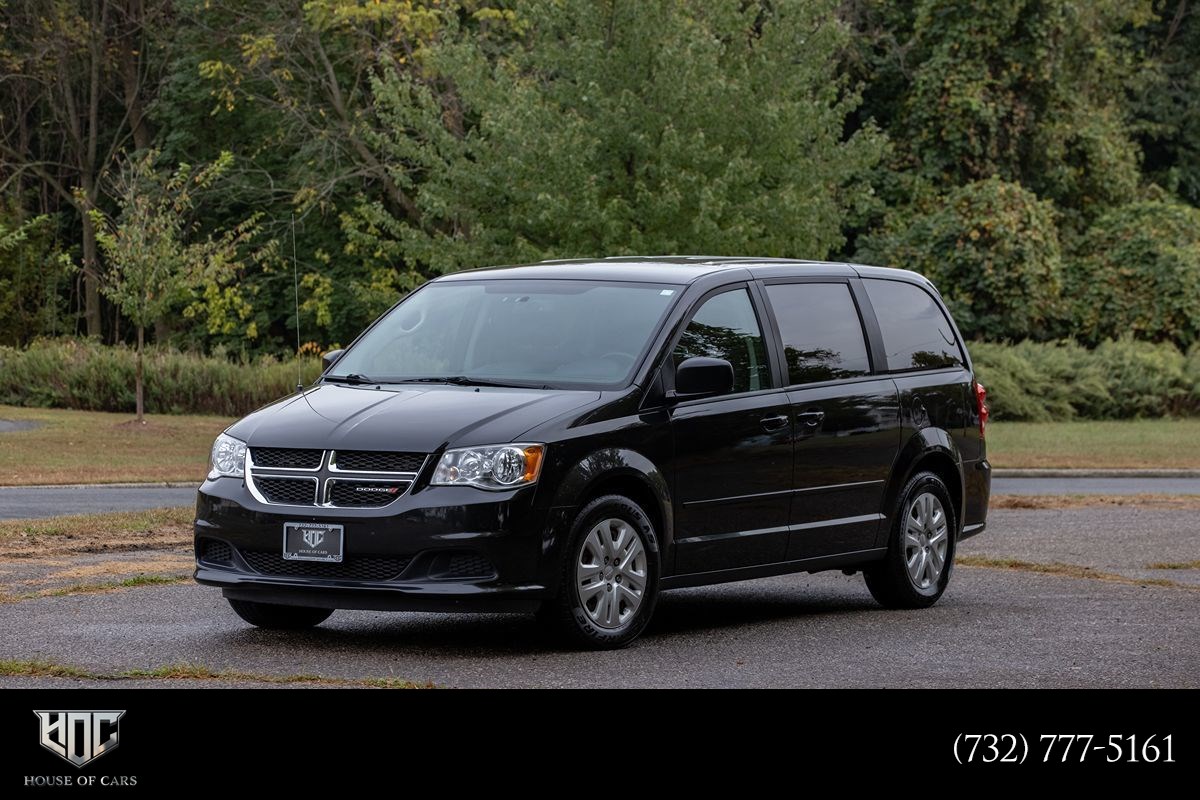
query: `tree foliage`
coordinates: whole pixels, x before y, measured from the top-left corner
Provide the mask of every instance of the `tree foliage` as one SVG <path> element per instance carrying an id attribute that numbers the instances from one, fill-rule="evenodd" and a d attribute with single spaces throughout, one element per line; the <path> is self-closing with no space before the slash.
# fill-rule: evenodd
<path id="1" fill-rule="evenodd" d="M 1047 340 L 1057 335 L 1061 313 L 1062 261 L 1053 206 L 1017 184 L 993 178 L 962 185 L 926 208 L 898 207 L 879 232 L 864 239 L 861 254 L 868 261 L 901 266 L 921 272 L 945 291 L 955 319 L 966 336 L 996 339 L 1028 337 Z"/>
<path id="2" fill-rule="evenodd" d="M 1120 206 L 1097 220 L 1082 240 L 1077 258 L 1070 263 L 1070 294 L 1074 303 L 1075 329 L 1080 337 L 1093 341 L 1128 334 L 1145 339 L 1174 341 L 1186 346 L 1200 340 L 1200 210 L 1180 203 L 1149 200 Z"/>
<path id="3" fill-rule="evenodd" d="M 920 269 L 935 277 L 971 332 L 984 336 L 1104 335 L 1101 325 L 1057 301 L 1059 261 L 1095 307 L 1133 303 L 1100 252 L 1129 218 L 1166 225 L 1200 202 L 1200 4 L 1190 0 L 258 0 L 0 0 L 0 224 L 9 232 L 38 219 L 0 258 L 0 343 L 23 344 L 39 333 L 85 333 L 127 343 L 137 335 L 120 302 L 99 293 L 116 261 L 99 243 L 93 221 L 122 216 L 121 192 L 105 191 L 126 165 L 156 151 L 162 164 L 207 164 L 233 153 L 218 192 L 205 192 L 188 219 L 194 237 L 217 237 L 260 214 L 261 247 L 229 277 L 173 294 L 146 330 L 158 343 L 211 351 L 283 353 L 295 345 L 291 252 L 293 241 L 303 294 L 299 316 L 305 339 L 344 343 L 406 290 L 448 269 L 550 257 L 644 252 L 699 252 L 846 258 Z M 1132 316 L 1137 336 L 1186 342 L 1193 334 L 1176 311 Z M 1136 268 L 1192 280 L 1185 262 L 1143 241 Z"/>
<path id="4" fill-rule="evenodd" d="M 91 212 L 98 241 L 111 266 L 100 291 L 118 306 L 137 331 L 136 410 L 139 423 L 143 417 L 143 354 L 145 329 L 187 298 L 189 289 L 204 288 L 206 300 L 229 284 L 229 276 L 236 270 L 239 250 L 256 233 L 256 216 L 216 235 L 198 236 L 193 218 L 197 193 L 212 186 L 233 161 L 230 153 L 198 170 L 184 163 L 168 174 L 155 171 L 156 152 L 151 151 L 126 164 L 113 181 L 113 192 L 120 210 L 116 217 L 108 220 L 98 209 Z"/>

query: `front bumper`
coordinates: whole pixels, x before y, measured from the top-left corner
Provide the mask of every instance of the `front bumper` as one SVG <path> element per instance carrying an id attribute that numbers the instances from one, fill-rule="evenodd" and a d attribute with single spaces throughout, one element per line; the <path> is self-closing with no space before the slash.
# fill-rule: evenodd
<path id="1" fill-rule="evenodd" d="M 556 575 L 550 545 L 567 520 L 557 509 L 538 509 L 534 502 L 535 486 L 504 492 L 488 492 L 467 487 L 425 487 L 406 494 L 383 508 L 363 509 L 268 505 L 252 496 L 241 479 L 227 477 L 205 482 L 199 490 L 195 525 L 196 581 L 221 588 L 228 598 L 311 607 L 386 610 L 469 611 L 533 611 L 551 593 Z M 341 564 L 283 561 L 281 554 L 283 522 L 324 522 L 344 525 L 344 559 Z"/>

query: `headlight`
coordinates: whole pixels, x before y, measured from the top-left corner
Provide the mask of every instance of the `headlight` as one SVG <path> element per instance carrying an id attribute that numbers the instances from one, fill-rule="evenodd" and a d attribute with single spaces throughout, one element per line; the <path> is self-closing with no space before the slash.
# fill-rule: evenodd
<path id="1" fill-rule="evenodd" d="M 244 477 L 244 469 L 247 447 L 245 443 L 225 434 L 220 434 L 215 441 L 211 453 L 211 469 L 208 475 L 209 480 L 223 476 Z"/>
<path id="2" fill-rule="evenodd" d="M 544 444 L 508 444 L 501 445 L 454 449 L 446 451 L 441 458 L 430 482 L 434 485 L 468 485 L 486 489 L 505 489 L 533 483 L 539 476 L 544 454 Z"/>

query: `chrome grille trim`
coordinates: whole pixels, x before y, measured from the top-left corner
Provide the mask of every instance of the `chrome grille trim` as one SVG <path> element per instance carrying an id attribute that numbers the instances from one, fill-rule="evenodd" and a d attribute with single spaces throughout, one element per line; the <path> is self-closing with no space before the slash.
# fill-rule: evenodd
<path id="1" fill-rule="evenodd" d="M 329 471 L 341 475 L 381 475 L 392 476 L 400 480 L 406 479 L 414 480 L 428 461 L 429 455 L 425 456 L 421 464 L 416 471 L 390 471 L 341 469 L 337 464 L 337 450 L 329 452 L 328 465 Z"/>
<path id="2" fill-rule="evenodd" d="M 245 475 L 247 488 L 256 500 L 266 505 L 288 508 L 314 508 L 378 510 L 386 508 L 409 492 L 420 472 L 385 472 L 336 469 L 336 450 L 322 450 L 321 463 L 317 468 L 285 467 L 267 467 L 254 464 L 252 446 L 247 448 Z M 331 501 L 332 484 L 349 482 L 387 484 L 396 486 L 401 490 L 386 502 L 376 505 L 338 505 Z M 314 483 L 312 504 L 281 503 L 269 500 L 255 479 L 285 479 L 310 481 Z M 429 455 L 425 454 L 421 469 L 428 463 Z"/>

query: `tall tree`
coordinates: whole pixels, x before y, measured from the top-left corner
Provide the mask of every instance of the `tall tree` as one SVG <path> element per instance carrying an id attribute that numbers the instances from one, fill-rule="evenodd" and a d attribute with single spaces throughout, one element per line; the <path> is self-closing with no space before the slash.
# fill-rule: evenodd
<path id="1" fill-rule="evenodd" d="M 901 184 L 903 191 L 888 197 L 891 202 L 906 202 L 918 190 L 965 184 L 995 176 L 1020 183 L 1066 212 L 1065 222 L 1083 221 L 1131 197 L 1139 182 L 1139 158 L 1126 95 L 1136 84 L 1138 72 L 1126 32 L 1153 20 L 1152 1 L 1119 2 L 1115 0 L 921 0 L 912 4 L 895 0 L 845 0 L 841 13 L 858 28 L 850 61 L 852 73 L 870 82 L 863 111 L 874 114 L 894 142 L 895 152 L 882 183 Z"/>
<path id="2" fill-rule="evenodd" d="M 880 155 L 881 142 L 870 128 L 845 138 L 844 124 L 858 97 L 835 75 L 836 55 L 847 33 L 822 0 L 763 3 L 723 2 L 548 0 L 519 4 L 516 14 L 494 13 L 484 30 L 460 29 L 428 44 L 415 70 L 392 66 L 372 85 L 381 126 L 370 137 L 397 184 L 412 188 L 418 219 L 396 215 L 386 202 L 368 200 L 346 220 L 352 250 L 373 270 L 360 284 L 377 302 L 412 280 L 413 269 L 429 274 L 488 263 L 568 256 L 632 253 L 739 253 L 822 257 L 841 244 L 845 214 L 866 197 L 861 178 Z"/>
<path id="3" fill-rule="evenodd" d="M 239 248 L 256 233 L 257 216 L 215 235 L 199 236 L 194 218 L 198 193 L 211 186 L 227 169 L 233 158 L 227 152 L 221 159 L 198 170 L 181 163 L 170 175 L 155 171 L 156 152 L 151 151 L 125 164 L 111 183 L 120 210 L 116 218 L 108 219 L 98 210 L 90 211 L 98 242 L 111 264 L 101 289 L 137 328 L 135 387 L 137 423 L 144 423 L 144 364 L 145 330 L 185 296 L 187 289 L 220 281 L 220 276 L 236 267 Z"/>
<path id="4" fill-rule="evenodd" d="M 151 138 L 144 111 L 150 91 L 143 42 L 147 20 L 142 0 L 7 0 L 0 35 L 0 59 L 9 100 L 0 121 L 0 187 L 9 188 L 26 175 L 36 176 L 66 207 L 73 209 L 80 227 L 85 323 L 88 336 L 101 336 L 102 324 L 99 286 L 103 272 L 91 212 L 97 208 L 102 184 L 123 148 L 148 146 Z"/>

